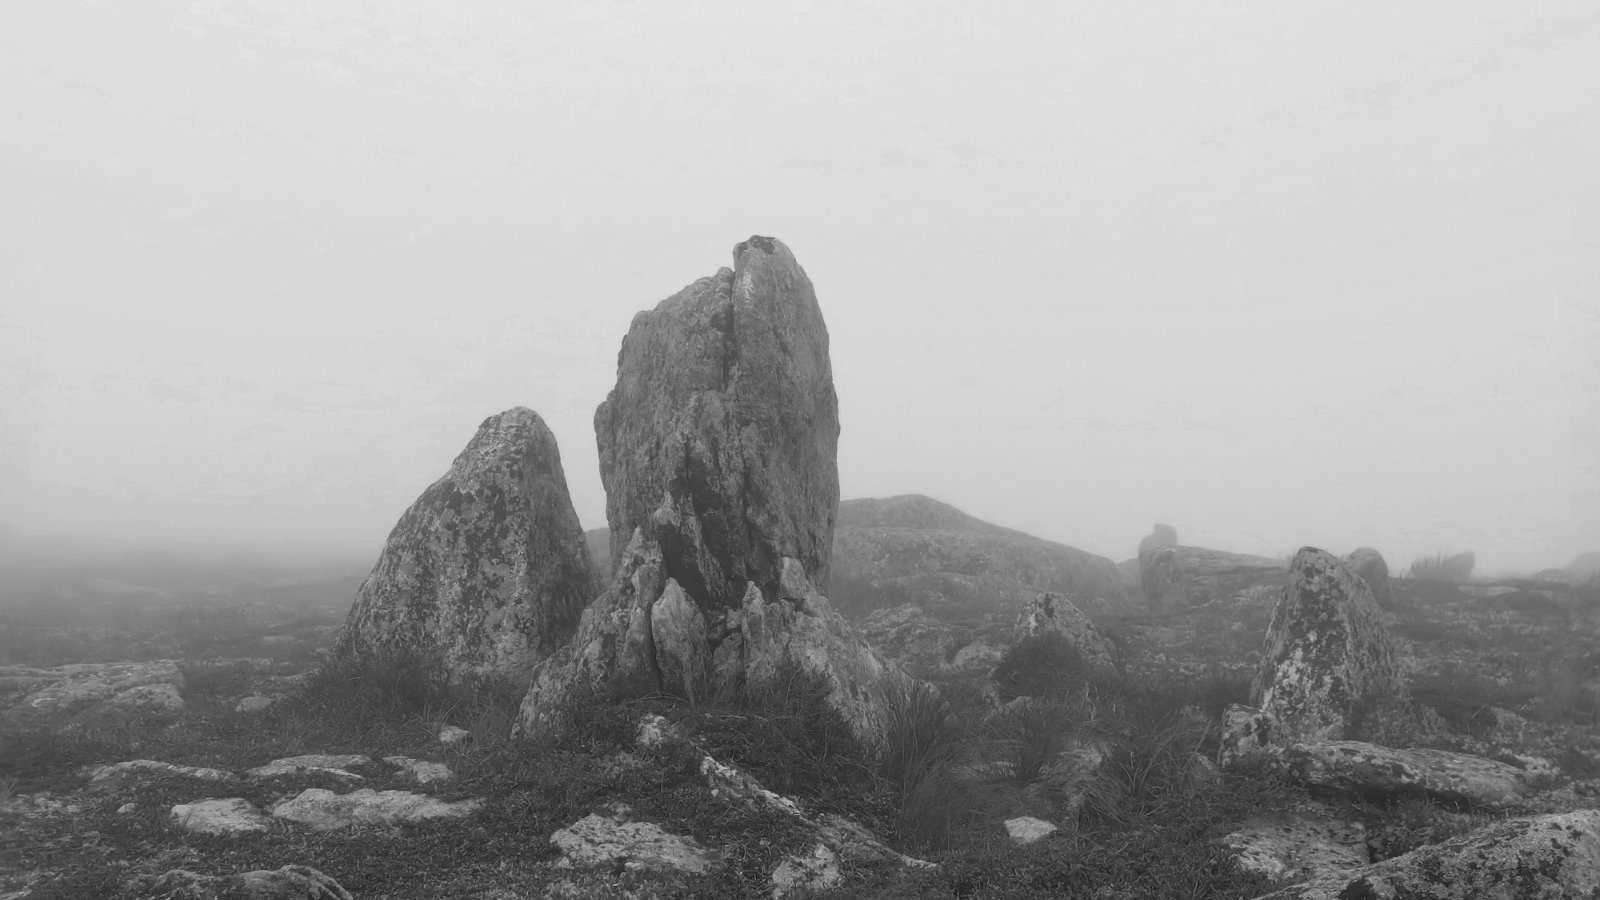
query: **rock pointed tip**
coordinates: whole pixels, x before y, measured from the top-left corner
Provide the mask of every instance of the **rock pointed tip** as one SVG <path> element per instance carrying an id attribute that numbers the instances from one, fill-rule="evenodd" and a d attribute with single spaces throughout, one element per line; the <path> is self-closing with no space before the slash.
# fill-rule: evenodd
<path id="1" fill-rule="evenodd" d="M 737 244 L 733 251 L 733 258 L 736 264 L 747 251 L 758 250 L 767 254 L 775 254 L 781 249 L 787 251 L 786 246 L 776 238 L 768 236 L 752 235 L 750 238 Z"/>

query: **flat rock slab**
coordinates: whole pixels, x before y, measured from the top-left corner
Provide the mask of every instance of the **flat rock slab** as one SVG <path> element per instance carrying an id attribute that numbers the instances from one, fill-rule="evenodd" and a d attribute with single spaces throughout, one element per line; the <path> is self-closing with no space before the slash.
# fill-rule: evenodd
<path id="1" fill-rule="evenodd" d="M 152 662 L 100 664 L 76 664 L 46 669 L 7 667 L 0 669 L 0 685 L 29 691 L 0 714 L 0 720 L 11 725 L 58 725 L 73 721 L 88 721 L 121 715 L 170 718 L 184 709 L 181 691 L 185 684 L 184 676 L 173 660 L 157 660 Z"/>
<path id="2" fill-rule="evenodd" d="M 264 765 L 247 770 L 246 774 L 255 778 L 267 778 L 312 773 L 331 774 L 353 779 L 361 779 L 360 775 L 346 770 L 350 767 L 373 764 L 374 760 L 370 756 L 359 754 L 306 754 L 272 761 Z"/>
<path id="3" fill-rule="evenodd" d="M 344 794 L 313 788 L 278 804 L 272 810 L 272 817 L 295 822 L 317 831 L 327 831 L 362 825 L 391 825 L 441 819 L 463 818 L 477 812 L 484 805 L 481 799 L 444 802 L 432 797 L 404 791 L 378 791 L 364 789 Z"/>
<path id="4" fill-rule="evenodd" d="M 596 866 L 620 863 L 629 870 L 674 871 L 697 874 L 707 871 L 717 862 L 717 855 L 690 836 L 672 835 L 653 823 L 627 821 L 621 814 L 605 816 L 592 814 L 567 827 L 556 831 L 549 840 L 563 852 L 562 864 L 569 866 Z"/>
<path id="5" fill-rule="evenodd" d="M 247 800 L 240 798 L 230 798 L 198 801 L 194 803 L 174 806 L 171 812 L 177 825 L 189 831 L 212 835 L 222 835 L 265 832 L 270 828 L 270 820 L 257 808 Z"/>
<path id="6" fill-rule="evenodd" d="M 1366 796 L 1422 795 L 1441 802 L 1490 809 L 1507 809 L 1520 805 L 1529 793 L 1519 768 L 1477 756 L 1427 749 L 1394 749 L 1355 740 L 1292 744 L 1282 758 L 1291 776 L 1306 785 Z"/>
<path id="7" fill-rule="evenodd" d="M 238 776 L 232 772 L 214 768 L 183 766 L 155 760 L 138 759 L 86 768 L 84 772 L 90 779 L 91 784 L 102 784 L 132 777 L 154 777 L 179 776 L 220 783 L 238 780 Z"/>
<path id="8" fill-rule="evenodd" d="M 810 853 L 802 856 L 797 854 L 785 857 L 775 869 L 770 879 L 772 900 L 780 900 L 796 890 L 823 891 L 836 886 L 844 879 L 838 855 L 824 843 L 817 843 Z"/>
<path id="9" fill-rule="evenodd" d="M 1222 840 L 1233 851 L 1240 870 L 1279 881 L 1308 879 L 1346 872 L 1371 864 L 1365 828 L 1358 823 L 1301 815 L 1282 815 L 1252 820 Z"/>
<path id="10" fill-rule="evenodd" d="M 1476 900 L 1481 897 L 1514 900 L 1579 900 L 1600 895 L 1600 810 L 1583 810 L 1574 812 L 1506 820 L 1453 840 L 1418 850 L 1344 874 L 1327 876 L 1266 895 L 1257 900 L 1382 900 L 1386 898 L 1428 898 L 1432 900 Z"/>

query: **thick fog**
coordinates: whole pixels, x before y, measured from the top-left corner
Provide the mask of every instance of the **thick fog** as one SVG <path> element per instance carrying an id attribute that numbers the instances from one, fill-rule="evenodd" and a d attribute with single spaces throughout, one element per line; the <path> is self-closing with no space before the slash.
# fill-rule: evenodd
<path id="1" fill-rule="evenodd" d="M 1157 520 L 1174 524 L 1185 543 L 1262 554 L 1375 545 L 1397 566 L 1430 553 L 1476 550 L 1481 570 L 1538 570 L 1600 547 L 1600 18 L 1593 0 L 1428 0 L 1421 2 L 872 3 L 423 3 L 25 0 L 0 9 L 0 172 L 0 522 L 25 531 L 378 546 L 404 508 L 445 470 L 484 417 L 517 404 L 536 408 L 554 429 L 584 526 L 604 524 L 591 415 L 614 381 L 617 349 L 633 315 L 730 261 L 732 245 L 756 232 L 786 241 L 811 277 L 828 324 L 842 423 L 839 464 L 844 497 L 926 492 L 984 518 L 1122 560 Z"/>

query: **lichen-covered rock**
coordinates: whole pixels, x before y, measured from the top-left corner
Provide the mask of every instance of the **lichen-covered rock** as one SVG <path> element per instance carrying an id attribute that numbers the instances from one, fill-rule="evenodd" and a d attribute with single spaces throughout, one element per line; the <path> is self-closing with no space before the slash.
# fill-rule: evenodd
<path id="1" fill-rule="evenodd" d="M 1236 863 L 1243 872 L 1260 875 L 1278 882 L 1315 878 L 1349 871 L 1371 864 L 1366 829 L 1360 823 L 1301 813 L 1268 816 L 1250 820 L 1222 840 L 1234 854 Z"/>
<path id="2" fill-rule="evenodd" d="M 1268 629 L 1266 648 L 1252 691 L 1252 703 L 1274 717 L 1286 741 L 1335 740 L 1345 738 L 1355 712 L 1370 701 L 1401 696 L 1405 690 L 1393 646 L 1369 587 L 1333 556 L 1320 549 L 1302 547 L 1291 563 L 1292 580 L 1282 593 Z"/>
<path id="3" fill-rule="evenodd" d="M 1600 810 L 1582 810 L 1574 812 L 1506 820 L 1454 839 L 1346 873 L 1325 876 L 1263 896 L 1257 900 L 1423 900 L 1586 900 L 1600 894 Z"/>
<path id="4" fill-rule="evenodd" d="M 89 778 L 91 787 L 120 783 L 131 778 L 187 777 L 209 782 L 228 782 L 238 780 L 238 776 L 232 772 L 215 768 L 184 766 L 149 759 L 138 759 L 122 762 L 89 767 L 81 772 Z"/>
<path id="5" fill-rule="evenodd" d="M 1064 595 L 1048 592 L 1038 595 L 1023 605 L 1017 617 L 1013 631 L 1013 639 L 1019 641 L 1048 633 L 1059 634 L 1082 655 L 1084 662 L 1094 668 L 1107 671 L 1115 669 L 1115 652 L 1112 646 L 1085 615 Z"/>
<path id="6" fill-rule="evenodd" d="M 624 809 L 609 815 L 592 814 L 554 833 L 549 840 L 564 854 L 559 865 L 588 867 L 616 865 L 629 870 L 668 871 L 695 874 L 706 872 L 716 864 L 718 856 L 691 836 L 673 835 L 654 823 L 631 821 Z"/>
<path id="7" fill-rule="evenodd" d="M 1281 748 L 1276 720 L 1271 715 L 1259 709 L 1235 703 L 1225 709 L 1222 716 L 1218 763 L 1225 768 L 1234 764 Z"/>
<path id="8" fill-rule="evenodd" d="M 818 842 L 807 855 L 790 854 L 782 860 L 770 878 L 772 900 L 780 900 L 797 890 L 820 892 L 836 886 L 843 881 L 843 873 L 838 855 L 824 843 Z"/>
<path id="9" fill-rule="evenodd" d="M 881 739 L 887 686 L 906 677 L 878 657 L 833 609 L 817 586 L 827 578 L 838 492 L 836 458 L 838 423 L 825 328 L 809 282 L 786 247 L 770 238 L 754 237 L 735 248 L 735 268 L 697 282 L 635 319 L 619 355 L 617 385 L 595 414 L 614 563 L 609 589 L 585 609 L 572 640 L 535 672 L 518 721 L 523 734 L 545 729 L 573 690 L 604 685 L 626 693 L 659 693 L 689 698 L 760 682 L 792 663 L 827 676 L 833 686 L 829 699 L 864 741 Z"/>
<path id="10" fill-rule="evenodd" d="M 328 831 L 360 825 L 388 825 L 437 819 L 463 818 L 476 812 L 484 805 L 481 799 L 445 802 L 433 797 L 403 791 L 363 789 L 344 794 L 312 788 L 274 806 L 271 813 L 274 818 L 295 822 L 316 831 Z"/>
<path id="11" fill-rule="evenodd" d="M 984 615 L 1009 618 L 1018 606 L 1043 591 L 1069 594 L 1087 614 L 1130 613 L 1130 599 L 1114 562 L 1096 554 L 982 521 L 952 506 L 922 495 L 843 500 L 833 540 L 833 580 L 836 604 L 844 610 L 905 605 L 972 618 Z"/>
<path id="12" fill-rule="evenodd" d="M 270 778 L 309 774 L 323 774 L 354 780 L 361 780 L 361 775 L 347 770 L 354 767 L 369 765 L 373 763 L 372 757 L 362 754 L 305 754 L 297 756 L 277 759 L 245 771 L 252 778 Z"/>
<path id="13" fill-rule="evenodd" d="M 782 557 L 796 558 L 819 584 L 827 584 L 834 522 L 839 502 L 836 453 L 839 425 L 826 328 L 810 282 L 787 247 L 775 239 L 756 236 L 735 247 L 734 267 L 695 282 L 653 309 L 636 315 L 619 353 L 617 385 L 594 415 L 614 561 L 639 527 L 662 549 L 665 571 L 703 606 L 733 609 L 741 603 L 748 581 L 775 595 Z"/>
<path id="14" fill-rule="evenodd" d="M 1139 558 L 1141 587 L 1151 607 L 1155 609 L 1178 609 L 1228 598 L 1245 591 L 1263 586 L 1280 586 L 1288 581 L 1288 572 L 1282 560 L 1203 548 L 1155 543 L 1142 550 Z"/>
<path id="15" fill-rule="evenodd" d="M 171 719 L 181 713 L 185 706 L 181 693 L 187 681 L 174 660 L 151 661 L 102 664 L 73 664 L 47 669 L 13 666 L 0 667 L 0 684 L 24 695 L 0 713 L 0 723 L 11 726 L 59 727 L 130 718 L 153 720 Z"/>
<path id="16" fill-rule="evenodd" d="M 1530 791 L 1523 770 L 1509 764 L 1467 754 L 1425 748 L 1395 749 L 1358 741 L 1331 741 L 1291 744 L 1282 756 L 1290 776 L 1309 786 L 1371 798 L 1425 797 L 1439 802 L 1492 810 L 1512 809 L 1524 803 Z"/>
<path id="17" fill-rule="evenodd" d="M 423 493 L 395 525 L 374 569 L 361 586 L 336 644 L 336 654 L 356 656 L 390 654 L 419 659 L 447 681 L 474 679 L 525 686 L 534 666 L 571 634 L 584 607 L 597 592 L 598 580 L 590 565 L 583 533 L 571 502 L 554 435 L 534 411 L 518 407 L 486 419 L 447 473 Z"/>
<path id="18" fill-rule="evenodd" d="M 353 900 L 352 895 L 330 876 L 308 866 L 290 865 L 274 870 L 259 870 L 226 876 L 209 876 L 182 869 L 171 870 L 160 876 L 142 878 L 133 886 L 139 896 L 175 900 Z"/>
<path id="19" fill-rule="evenodd" d="M 1386 561 L 1379 551 L 1370 547 L 1360 547 L 1345 556 L 1342 561 L 1350 571 L 1366 583 L 1380 607 L 1388 608 L 1394 605 L 1393 593 L 1389 578 L 1389 571 Z"/>
<path id="20" fill-rule="evenodd" d="M 270 828 L 270 821 L 248 800 L 241 798 L 205 800 L 173 806 L 171 812 L 174 822 L 181 828 L 201 834 L 220 835 L 264 832 Z"/>
<path id="21" fill-rule="evenodd" d="M 442 763 L 420 760 L 403 756 L 385 756 L 382 761 L 399 770 L 400 777 L 407 782 L 424 787 L 443 786 L 454 782 L 455 774 L 448 766 Z"/>

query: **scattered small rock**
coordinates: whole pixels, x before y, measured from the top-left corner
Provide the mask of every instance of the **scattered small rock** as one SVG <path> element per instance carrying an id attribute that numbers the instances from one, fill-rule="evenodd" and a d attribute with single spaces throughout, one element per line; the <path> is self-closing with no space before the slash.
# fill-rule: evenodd
<path id="1" fill-rule="evenodd" d="M 471 734 L 468 730 L 460 727 L 447 725 L 442 727 L 438 732 L 437 739 L 439 743 L 447 745 L 455 745 L 470 738 Z"/>
<path id="2" fill-rule="evenodd" d="M 782 860 L 771 876 L 771 900 L 779 900 L 796 890 L 819 891 L 836 886 L 844 879 L 838 855 L 825 844 L 818 842 L 808 855 L 789 855 Z"/>
<path id="3" fill-rule="evenodd" d="M 327 774 L 359 780 L 362 776 L 346 770 L 350 767 L 372 764 L 373 760 L 370 756 L 358 754 L 306 754 L 272 761 L 264 765 L 247 770 L 246 774 L 255 778 L 268 778 L 292 775 L 314 773 Z"/>
<path id="4" fill-rule="evenodd" d="M 1047 821 L 1029 816 L 1023 816 L 1006 820 L 1003 824 L 1012 842 L 1019 846 L 1024 846 L 1043 839 L 1059 830 L 1058 826 Z"/>
<path id="5" fill-rule="evenodd" d="M 275 702 L 274 698 L 260 695 L 252 695 L 241 698 L 235 705 L 235 711 L 244 714 L 249 714 L 263 711 L 271 707 Z"/>
<path id="6" fill-rule="evenodd" d="M 455 775 L 447 765 L 441 763 L 418 760 L 402 756 L 383 757 L 384 762 L 401 770 L 401 777 L 405 780 L 417 785 L 426 787 L 442 785 L 446 785 L 454 781 Z"/>

